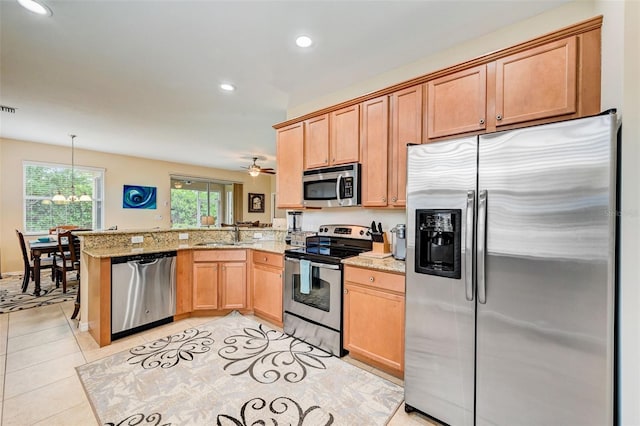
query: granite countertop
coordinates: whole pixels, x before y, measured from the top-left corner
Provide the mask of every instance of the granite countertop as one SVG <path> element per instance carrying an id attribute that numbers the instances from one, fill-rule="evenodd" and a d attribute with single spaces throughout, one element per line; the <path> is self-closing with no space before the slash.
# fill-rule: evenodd
<path id="1" fill-rule="evenodd" d="M 195 249 L 202 250 L 239 249 L 249 249 L 266 251 L 279 254 L 283 254 L 286 248 L 291 248 L 286 243 L 279 241 L 265 241 L 259 240 L 257 241 L 251 241 L 243 242 L 239 245 L 233 244 L 217 243 L 214 245 L 204 245 L 184 243 L 180 244 L 173 243 L 159 244 L 151 246 L 139 247 L 88 248 L 84 248 L 83 252 L 89 256 L 97 258 L 118 257 L 123 256 L 181 250 L 191 250 Z"/>
<path id="2" fill-rule="evenodd" d="M 380 259 L 358 256 L 353 257 L 342 260 L 342 264 L 387 272 L 401 273 L 405 274 L 405 261 L 397 260 L 392 257 Z"/>

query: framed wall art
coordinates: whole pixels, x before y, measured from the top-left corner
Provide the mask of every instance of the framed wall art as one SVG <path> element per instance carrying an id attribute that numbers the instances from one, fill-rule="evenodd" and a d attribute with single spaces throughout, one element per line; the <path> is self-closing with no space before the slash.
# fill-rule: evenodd
<path id="1" fill-rule="evenodd" d="M 248 193 L 248 213 L 265 213 L 265 195 L 256 193 Z"/>
<path id="2" fill-rule="evenodd" d="M 134 209 L 156 209 L 156 199 L 157 189 L 156 187 L 133 185 L 124 185 L 123 190 L 123 208 Z"/>

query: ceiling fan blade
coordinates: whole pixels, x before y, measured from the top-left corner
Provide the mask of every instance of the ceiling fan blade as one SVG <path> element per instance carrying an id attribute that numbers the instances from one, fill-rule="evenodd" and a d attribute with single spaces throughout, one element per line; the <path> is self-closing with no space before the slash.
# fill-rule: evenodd
<path id="1" fill-rule="evenodd" d="M 267 170 L 263 169 L 262 168 L 260 172 L 266 174 L 270 174 L 274 175 L 277 173 L 274 171 Z"/>
<path id="2" fill-rule="evenodd" d="M 274 169 L 272 168 L 261 168 L 262 171 L 274 171 Z"/>

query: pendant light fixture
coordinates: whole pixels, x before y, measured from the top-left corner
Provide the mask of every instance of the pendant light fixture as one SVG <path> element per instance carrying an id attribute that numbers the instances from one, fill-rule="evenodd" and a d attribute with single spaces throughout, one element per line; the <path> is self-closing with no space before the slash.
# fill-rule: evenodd
<path id="1" fill-rule="evenodd" d="M 75 149 L 74 140 L 76 135 L 70 133 L 71 140 L 72 158 L 71 167 L 72 165 L 71 174 L 71 194 L 67 199 L 59 192 L 53 196 L 51 201 L 56 204 L 61 204 L 70 202 L 83 201 L 93 201 L 90 195 L 84 194 L 79 197 L 75 195 Z"/>

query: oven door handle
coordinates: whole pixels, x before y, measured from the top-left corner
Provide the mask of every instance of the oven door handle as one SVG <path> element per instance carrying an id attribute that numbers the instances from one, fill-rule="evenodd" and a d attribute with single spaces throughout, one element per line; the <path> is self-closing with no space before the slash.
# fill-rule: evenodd
<path id="1" fill-rule="evenodd" d="M 327 269 L 337 270 L 341 269 L 339 265 L 329 264 L 314 262 L 310 262 L 310 266 L 315 267 Z M 300 259 L 295 258 L 285 257 L 285 260 L 297 263 L 301 262 L 300 261 Z"/>

